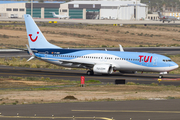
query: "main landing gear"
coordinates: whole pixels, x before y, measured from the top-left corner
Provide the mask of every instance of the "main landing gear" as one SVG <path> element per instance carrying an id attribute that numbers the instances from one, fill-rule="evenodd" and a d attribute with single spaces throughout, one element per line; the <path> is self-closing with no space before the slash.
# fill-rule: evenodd
<path id="1" fill-rule="evenodd" d="M 89 75 L 94 75 L 94 74 L 93 70 L 88 70 L 86 74 Z"/>

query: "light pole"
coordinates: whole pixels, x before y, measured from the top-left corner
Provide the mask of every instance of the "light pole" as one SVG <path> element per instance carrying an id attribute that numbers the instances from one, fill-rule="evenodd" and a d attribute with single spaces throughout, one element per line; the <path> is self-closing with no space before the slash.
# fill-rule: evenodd
<path id="1" fill-rule="evenodd" d="M 173 8 L 173 4 L 171 2 L 172 8 L 172 13 L 174 11 Z"/>
<path id="2" fill-rule="evenodd" d="M 138 20 L 137 15 L 137 0 L 136 1 L 136 20 Z"/>
<path id="3" fill-rule="evenodd" d="M 119 17 L 120 9 L 121 5 L 117 7 L 117 19 L 119 19 Z"/>
<path id="4" fill-rule="evenodd" d="M 159 3 L 156 3 L 158 7 L 158 11 L 160 11 L 159 8 Z"/>
<path id="5" fill-rule="evenodd" d="M 31 0 L 31 17 L 33 17 L 33 0 Z"/>

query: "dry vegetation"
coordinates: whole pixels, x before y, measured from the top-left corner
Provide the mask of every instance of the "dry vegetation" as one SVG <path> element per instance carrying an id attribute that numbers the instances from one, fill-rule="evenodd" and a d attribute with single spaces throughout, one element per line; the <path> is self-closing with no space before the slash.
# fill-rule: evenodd
<path id="1" fill-rule="evenodd" d="M 86 87 L 80 87 L 80 83 L 75 81 L 58 80 L 46 78 L 26 78 L 14 77 L 11 77 L 7 78 L 0 78 L 0 103 L 1 105 L 6 104 L 33 104 L 41 103 L 64 102 L 73 102 L 96 101 L 109 101 L 132 100 L 136 100 L 159 99 L 179 99 L 180 97 L 180 87 L 178 86 L 162 86 L 164 85 L 158 86 L 157 82 L 150 85 L 141 85 L 133 83 L 128 83 L 125 85 L 117 85 L 109 84 L 93 85 L 93 86 L 90 84 L 99 83 L 99 81 L 95 80 L 90 80 L 90 81 L 86 83 Z"/>
<path id="2" fill-rule="evenodd" d="M 75 25 L 63 24 L 58 24 L 54 26 L 48 26 L 48 23 L 41 23 L 41 24 L 40 28 L 47 40 L 52 43 L 62 47 L 118 47 L 118 44 L 121 44 L 126 47 L 150 46 L 154 46 L 158 47 L 161 46 L 180 46 L 180 26 L 154 26 L 132 25 L 117 26 L 109 25 L 87 25 L 79 24 Z M 0 40 L 1 42 L 0 47 L 4 48 L 5 47 L 25 47 L 25 44 L 28 44 L 26 30 L 25 31 L 25 26 L 18 26 L 11 25 L 7 26 L 0 26 Z"/>

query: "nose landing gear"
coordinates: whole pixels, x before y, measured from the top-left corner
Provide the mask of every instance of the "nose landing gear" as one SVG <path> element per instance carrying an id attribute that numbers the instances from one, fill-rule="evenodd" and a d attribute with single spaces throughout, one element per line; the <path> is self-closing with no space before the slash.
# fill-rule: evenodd
<path id="1" fill-rule="evenodd" d="M 163 75 L 159 75 L 159 78 L 163 78 Z"/>
<path id="2" fill-rule="evenodd" d="M 159 77 L 159 78 L 163 78 L 163 75 L 168 74 L 168 72 L 160 72 Z"/>

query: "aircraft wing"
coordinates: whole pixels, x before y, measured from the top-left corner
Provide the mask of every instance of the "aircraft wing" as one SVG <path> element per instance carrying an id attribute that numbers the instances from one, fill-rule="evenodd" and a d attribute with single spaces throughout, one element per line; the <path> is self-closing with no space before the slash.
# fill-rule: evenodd
<path id="1" fill-rule="evenodd" d="M 65 64 L 79 67 L 81 66 L 82 67 L 83 66 L 85 68 L 91 68 L 96 64 L 92 62 L 93 63 L 82 61 L 84 62 L 80 61 L 82 62 L 77 62 L 69 60 L 59 59 L 51 58 L 41 57 L 41 59 L 48 60 L 57 60 L 61 63 L 60 64 L 64 65 L 62 64 L 67 65 Z"/>

